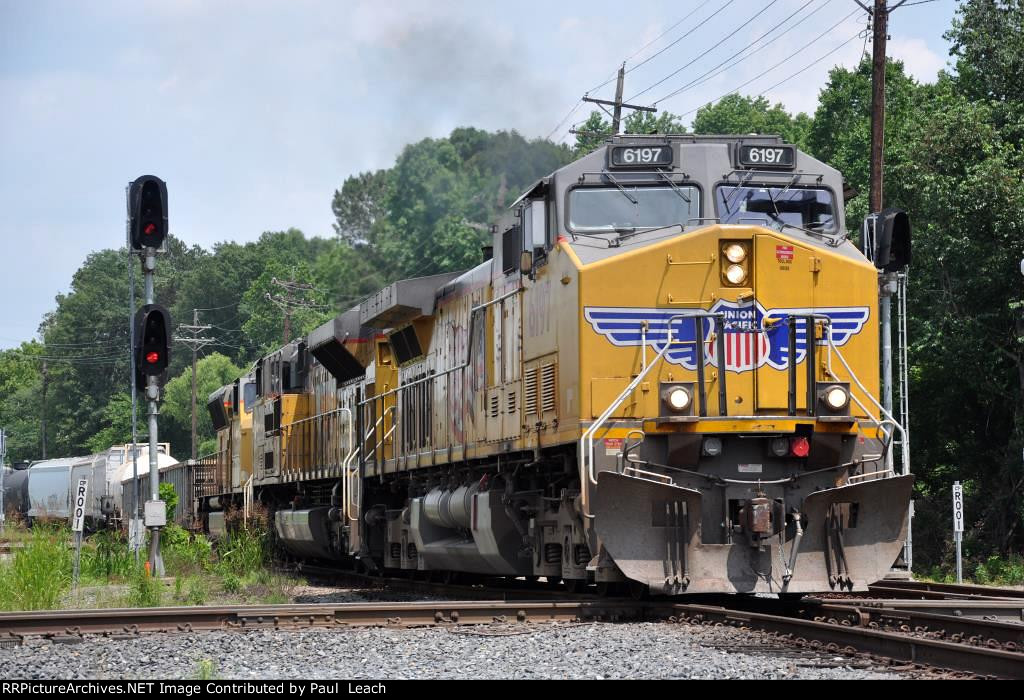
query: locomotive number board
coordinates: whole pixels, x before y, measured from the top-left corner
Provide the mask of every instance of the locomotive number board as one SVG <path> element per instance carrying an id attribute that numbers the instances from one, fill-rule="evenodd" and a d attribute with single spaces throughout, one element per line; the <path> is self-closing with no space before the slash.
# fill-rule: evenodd
<path id="1" fill-rule="evenodd" d="M 755 145 L 741 144 L 738 150 L 738 164 L 743 167 L 763 169 L 764 168 L 794 168 L 796 161 L 795 147 L 791 145 Z"/>
<path id="2" fill-rule="evenodd" d="M 610 166 L 618 168 L 671 167 L 674 163 L 674 150 L 671 145 L 667 144 L 654 144 L 619 146 L 612 147 L 610 157 Z"/>

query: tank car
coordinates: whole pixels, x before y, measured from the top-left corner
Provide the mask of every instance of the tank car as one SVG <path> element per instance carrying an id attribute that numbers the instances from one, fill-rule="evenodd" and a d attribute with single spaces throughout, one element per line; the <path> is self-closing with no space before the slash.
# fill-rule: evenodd
<path id="1" fill-rule="evenodd" d="M 898 425 L 879 406 L 878 271 L 847 237 L 841 173 L 775 136 L 621 136 L 533 184 L 493 228 L 492 255 L 469 271 L 396 281 L 307 335 L 259 360 L 253 372 L 211 397 L 210 412 L 220 429 L 217 480 L 198 506 L 211 525 L 223 526 L 225 508 L 261 503 L 271 515 L 275 540 L 293 556 L 335 562 L 357 560 L 371 570 L 452 572 L 561 579 L 570 590 L 597 582 L 668 594 L 861 590 L 887 573 L 903 546 L 912 477 L 886 461 Z"/>

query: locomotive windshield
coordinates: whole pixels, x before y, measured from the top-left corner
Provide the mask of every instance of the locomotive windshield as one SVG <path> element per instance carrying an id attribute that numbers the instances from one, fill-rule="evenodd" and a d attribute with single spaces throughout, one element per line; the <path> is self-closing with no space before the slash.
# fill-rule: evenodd
<path id="1" fill-rule="evenodd" d="M 573 190 L 570 195 L 569 207 L 570 227 L 577 232 L 596 232 L 633 231 L 638 229 L 655 228 L 676 224 L 685 224 L 689 219 L 699 217 L 699 190 L 693 186 L 657 187 L 624 186 L 620 187 L 587 187 Z"/>
<path id="2" fill-rule="evenodd" d="M 789 225 L 831 233 L 835 228 L 833 200 L 831 192 L 824 189 L 744 186 L 720 186 L 717 192 L 718 215 L 721 223 L 761 223 L 776 228 Z"/>

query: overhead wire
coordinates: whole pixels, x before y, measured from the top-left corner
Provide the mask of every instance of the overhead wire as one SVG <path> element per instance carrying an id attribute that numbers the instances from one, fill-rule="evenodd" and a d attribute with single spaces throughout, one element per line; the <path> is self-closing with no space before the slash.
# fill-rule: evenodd
<path id="1" fill-rule="evenodd" d="M 735 36 L 741 30 L 748 25 L 773 6 L 779 0 L 770 0 L 768 3 L 752 16 L 713 45 L 699 54 L 688 62 L 663 78 L 637 93 L 628 99 L 630 102 L 661 84 L 674 77 L 691 65 Z"/>
<path id="2" fill-rule="evenodd" d="M 671 48 L 690 35 L 720 13 L 729 7 L 735 0 L 727 0 L 727 2 L 710 15 L 694 26 L 688 31 L 654 54 L 633 66 L 627 72 L 631 72 L 641 67 Z M 773 4 L 778 0 L 772 0 L 769 5 Z"/>
<path id="3" fill-rule="evenodd" d="M 826 0 L 808 14 L 780 33 L 745 55 L 744 53 L 802 11 L 815 0 L 808 0 L 808 2 L 747 45 L 718 64 L 692 79 L 689 82 L 658 100 L 655 104 L 707 82 L 717 76 L 748 60 L 766 48 L 777 42 L 826 7 L 833 0 Z"/>
<path id="4" fill-rule="evenodd" d="M 759 96 L 761 96 L 804 72 L 836 52 L 843 48 L 854 40 L 860 37 L 860 30 L 858 32 L 825 54 L 821 56 L 794 73 L 759 93 Z M 784 61 L 779 63 L 750 80 L 722 95 L 712 101 L 683 113 L 679 117 L 687 116 L 696 112 L 703 107 L 717 102 L 726 97 L 737 92 L 738 90 L 770 72 L 783 63 Z"/>

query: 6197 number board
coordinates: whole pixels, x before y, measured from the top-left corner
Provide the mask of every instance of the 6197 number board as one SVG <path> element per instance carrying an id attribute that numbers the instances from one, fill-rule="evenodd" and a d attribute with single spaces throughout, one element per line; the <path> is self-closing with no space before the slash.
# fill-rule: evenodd
<path id="1" fill-rule="evenodd" d="M 795 164 L 795 147 L 791 145 L 775 145 L 771 146 L 742 144 L 739 148 L 738 156 L 739 166 L 754 168 L 793 168 Z"/>
<path id="2" fill-rule="evenodd" d="M 611 149 L 611 166 L 616 167 L 632 168 L 637 167 L 672 167 L 674 160 L 673 148 L 668 144 L 653 144 L 651 145 L 625 146 L 616 146 Z"/>

